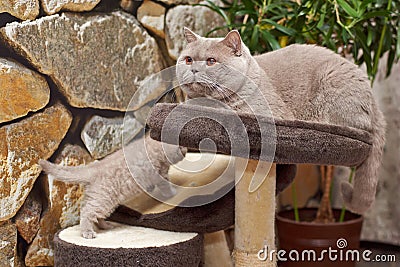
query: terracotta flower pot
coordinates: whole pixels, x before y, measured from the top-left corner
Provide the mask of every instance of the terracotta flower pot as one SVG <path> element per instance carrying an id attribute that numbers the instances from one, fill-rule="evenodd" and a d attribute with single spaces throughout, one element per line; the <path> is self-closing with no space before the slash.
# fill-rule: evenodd
<path id="1" fill-rule="evenodd" d="M 300 222 L 294 221 L 294 211 L 283 211 L 278 213 L 276 219 L 279 243 L 279 248 L 287 253 L 283 255 L 278 256 L 279 266 L 286 267 L 300 267 L 304 266 L 309 267 L 315 266 L 322 267 L 336 266 L 347 267 L 354 267 L 357 261 L 357 254 L 362 261 L 362 254 L 359 250 L 360 236 L 363 218 L 359 215 L 347 212 L 343 223 L 338 222 L 325 224 L 312 222 L 317 214 L 317 209 L 299 209 Z M 337 221 L 339 220 L 340 210 L 334 210 L 334 215 Z"/>

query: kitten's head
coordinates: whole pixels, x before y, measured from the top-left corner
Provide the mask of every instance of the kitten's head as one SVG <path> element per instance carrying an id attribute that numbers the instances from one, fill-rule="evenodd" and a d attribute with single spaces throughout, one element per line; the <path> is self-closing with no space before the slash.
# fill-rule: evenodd
<path id="1" fill-rule="evenodd" d="M 238 91 L 246 79 L 246 75 L 251 57 L 249 50 L 242 42 L 239 32 L 235 30 L 228 33 L 225 38 L 207 38 L 197 35 L 187 28 L 184 28 L 184 34 L 188 44 L 181 54 L 177 61 L 177 75 L 179 83 L 189 98 L 206 97 L 217 99 L 229 98 L 229 96 Z"/>

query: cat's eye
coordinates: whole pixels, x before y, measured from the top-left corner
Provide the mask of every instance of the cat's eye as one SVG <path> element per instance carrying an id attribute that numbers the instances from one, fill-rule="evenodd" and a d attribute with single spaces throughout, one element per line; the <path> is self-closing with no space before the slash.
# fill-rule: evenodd
<path id="1" fill-rule="evenodd" d="M 193 63 L 193 59 L 191 57 L 187 56 L 186 58 L 185 56 L 185 61 L 187 65 L 191 65 Z"/>
<path id="2" fill-rule="evenodd" d="M 212 58 L 208 58 L 207 60 L 207 64 L 208 66 L 212 66 L 212 65 L 216 64 L 217 60 L 216 62 L 216 59 Z"/>

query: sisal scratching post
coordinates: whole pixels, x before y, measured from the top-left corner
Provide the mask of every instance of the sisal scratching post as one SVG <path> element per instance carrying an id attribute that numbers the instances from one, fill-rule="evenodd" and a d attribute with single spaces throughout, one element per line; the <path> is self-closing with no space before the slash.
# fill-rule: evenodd
<path id="1" fill-rule="evenodd" d="M 258 252 L 266 246 L 268 246 L 268 251 L 275 249 L 275 231 L 274 227 L 275 211 L 276 164 L 272 165 L 270 170 L 261 186 L 255 192 L 249 192 L 249 185 L 254 176 L 259 174 L 255 174 L 256 167 L 259 162 L 255 160 L 250 160 L 237 158 L 235 163 L 237 172 L 236 179 L 240 179 L 236 185 L 235 196 L 235 238 L 234 259 L 236 267 L 259 266 L 276 266 L 276 259 L 263 261 L 259 260 L 258 256 Z M 238 177 L 242 171 L 245 163 L 248 163 L 242 177 Z"/>

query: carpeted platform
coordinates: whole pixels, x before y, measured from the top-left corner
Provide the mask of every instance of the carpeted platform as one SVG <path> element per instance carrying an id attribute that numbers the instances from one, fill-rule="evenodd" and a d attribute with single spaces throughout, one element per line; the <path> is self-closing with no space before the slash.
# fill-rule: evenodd
<path id="1" fill-rule="evenodd" d="M 252 115 L 236 113 L 228 110 L 189 105 L 166 104 L 158 104 L 153 108 L 148 124 L 151 130 L 151 138 L 161 141 L 161 134 L 168 136 L 175 135 L 176 130 L 179 129 L 179 138 L 163 139 L 163 141 L 179 141 L 179 145 L 196 150 L 202 140 L 209 138 L 213 140 L 219 153 L 245 157 L 240 151 L 232 151 L 230 140 L 240 140 L 248 138 L 250 149 L 248 157 L 254 159 L 259 159 L 261 148 L 261 136 L 260 129 L 275 129 L 270 138 L 263 133 L 267 137 L 263 142 L 270 142 L 275 148 L 275 156 L 272 161 L 277 163 L 277 187 L 280 191 L 290 183 L 295 174 L 295 164 L 304 163 L 328 165 L 356 166 L 365 160 L 371 150 L 371 137 L 368 132 L 354 128 L 303 121 L 272 120 L 267 117 L 256 117 Z M 151 214 L 142 214 L 129 208 L 122 206 L 112 215 L 111 219 L 123 223 L 174 231 L 211 232 L 224 229 L 234 224 L 234 193 L 232 189 L 228 194 L 216 201 L 199 207 L 176 207 L 167 211 Z M 238 116 L 243 124 L 246 131 L 229 131 L 229 137 L 226 128 L 235 129 Z M 224 121 L 224 127 L 216 121 Z M 185 201 L 194 201 L 195 196 Z M 168 123 L 164 124 L 167 119 Z"/>

